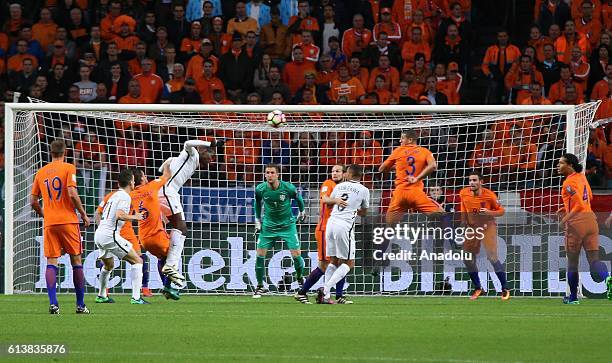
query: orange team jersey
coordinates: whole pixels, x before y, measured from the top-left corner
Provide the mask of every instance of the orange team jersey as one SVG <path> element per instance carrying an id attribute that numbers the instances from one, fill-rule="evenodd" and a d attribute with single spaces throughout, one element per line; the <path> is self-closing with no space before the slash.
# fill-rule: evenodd
<path id="1" fill-rule="evenodd" d="M 561 193 L 566 213 L 573 212 L 577 213 L 568 222 L 565 229 L 565 235 L 566 249 L 571 252 L 578 253 L 582 247 L 587 251 L 596 251 L 600 248 L 598 239 L 599 231 L 596 218 L 591 208 L 590 202 L 592 198 L 592 192 L 584 173 L 573 173 L 564 180 Z"/>
<path id="2" fill-rule="evenodd" d="M 140 245 L 137 237 L 134 231 L 133 226 L 131 221 L 125 221 L 124 225 L 120 231 L 120 235 L 131 243 L 136 252 L 140 253 Z M 98 205 L 97 212 L 101 214 L 104 208 L 109 199 L 116 191 L 114 191 L 105 195 L 102 202 Z"/>
<path id="3" fill-rule="evenodd" d="M 486 188 L 481 188 L 481 192 L 480 195 L 475 195 L 469 187 L 461 189 L 460 194 L 460 211 L 466 214 L 468 224 L 472 226 L 477 226 L 486 223 L 495 223 L 495 218 L 493 217 L 480 214 L 480 209 L 485 208 L 492 211 L 504 211 L 504 208 L 499 203 L 496 194 L 492 191 Z"/>
<path id="4" fill-rule="evenodd" d="M 320 191 L 320 213 L 319 222 L 316 227 L 315 232 L 315 237 L 317 242 L 318 252 L 318 257 L 320 261 L 329 260 L 329 258 L 326 254 L 326 245 L 325 236 L 326 226 L 329 218 L 331 214 L 332 208 L 324 203 L 323 202 L 323 197 L 329 197 L 337 184 L 331 179 L 327 179 L 322 185 Z"/>
<path id="5" fill-rule="evenodd" d="M 143 213 L 143 220 L 139 221 L 139 237 L 144 242 L 149 237 L 153 236 L 161 231 L 166 232 L 162 220 L 161 208 L 158 197 L 158 192 L 167 181 L 165 178 L 161 177 L 138 187 L 130 193 L 132 200 L 132 210 Z"/>
<path id="6" fill-rule="evenodd" d="M 44 223 L 45 227 L 56 225 L 73 224 L 78 224 L 79 222 L 76 212 L 68 193 L 68 188 L 71 187 L 77 188 L 77 184 L 76 167 L 72 164 L 60 161 L 53 161 L 44 166 L 36 173 L 31 194 L 35 196 L 42 196 L 43 201 Z"/>
<path id="7" fill-rule="evenodd" d="M 414 189 L 423 190 L 424 184 L 422 180 L 412 184 L 408 182 L 408 177 L 412 176 L 416 177 L 425 169 L 428 163 L 428 159 L 433 159 L 433 154 L 426 148 L 413 144 L 397 147 L 383 163 L 388 164 L 395 165 L 396 171 L 396 176 L 395 185 L 396 189 L 410 190 Z"/>

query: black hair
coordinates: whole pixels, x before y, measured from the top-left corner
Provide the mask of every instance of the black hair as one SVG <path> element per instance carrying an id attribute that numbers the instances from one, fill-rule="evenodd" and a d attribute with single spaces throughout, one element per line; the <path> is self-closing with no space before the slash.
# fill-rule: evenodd
<path id="1" fill-rule="evenodd" d="M 119 187 L 124 188 L 128 186 L 132 180 L 132 178 L 134 175 L 131 169 L 124 169 L 119 173 L 118 177 L 118 181 Z"/>
<path id="2" fill-rule="evenodd" d="M 141 184 L 144 177 L 144 172 L 141 170 L 136 168 L 132 170 L 132 173 L 134 177 L 135 185 L 137 185 L 137 186 Z"/>
<path id="3" fill-rule="evenodd" d="M 583 167 L 577 157 L 577 156 L 571 153 L 566 153 L 562 156 L 567 162 L 567 163 L 571 165 L 575 172 L 579 173 L 583 171 Z"/>
<path id="4" fill-rule="evenodd" d="M 357 178 L 361 178 L 363 174 L 363 168 L 361 165 L 355 164 L 350 164 L 347 168 L 348 173 Z"/>
<path id="5" fill-rule="evenodd" d="M 272 168 L 274 168 L 279 175 L 281 172 L 281 168 L 279 164 L 271 163 L 270 163 L 265 166 L 265 169 Z"/>

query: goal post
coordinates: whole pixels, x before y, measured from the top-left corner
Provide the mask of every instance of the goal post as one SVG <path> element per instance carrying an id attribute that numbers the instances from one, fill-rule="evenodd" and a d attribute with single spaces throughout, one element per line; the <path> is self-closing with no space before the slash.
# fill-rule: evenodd
<path id="1" fill-rule="evenodd" d="M 318 187 L 329 175 L 332 161 L 357 162 L 367 165 L 365 182 L 372 191 L 372 222 L 384 215 L 393 188 L 391 176 L 376 174 L 375 169 L 397 144 L 402 129 L 415 129 L 439 161 L 440 168 L 426 180 L 427 187 L 441 186 L 448 204 L 456 204 L 457 191 L 465 185 L 465 173 L 474 167 L 484 170 L 502 201 L 509 206 L 510 214 L 501 221 L 500 237 L 505 247 L 504 256 L 514 288 L 526 296 L 555 296 L 565 291 L 565 286 L 557 286 L 564 261 L 559 256 L 560 237 L 551 220 L 550 211 L 559 206 L 559 184 L 551 163 L 563 150 L 572 151 L 585 161 L 589 130 L 598 104 L 593 103 L 576 106 L 442 106 L 210 105 L 131 105 L 97 104 L 8 103 L 5 107 L 5 294 L 43 292 L 42 220 L 36 217 L 29 206 L 29 195 L 34 174 L 50 157 L 45 145 L 55 138 L 70 138 L 69 149 L 79 172 L 79 193 L 88 211 L 94 211 L 102 195 L 115 187 L 114 177 L 119 168 L 130 166 L 142 167 L 151 177 L 166 158 L 178 154 L 185 140 L 196 137 L 220 141 L 204 158 L 218 169 L 198 171 L 181 192 L 189 229 L 182 269 L 188 279 L 186 292 L 243 294 L 249 291 L 254 282 L 253 187 L 263 180 L 263 165 L 271 160 L 283 164 L 282 176 L 296 185 L 306 201 L 310 219 L 298 229 L 308 268 L 315 268 L 317 256 L 314 230 L 318 220 Z M 468 285 L 464 269 L 458 264 L 419 263 L 393 263 L 377 272 L 360 262 L 371 251 L 364 247 L 358 254 L 357 266 L 348 279 L 351 294 L 421 295 L 446 293 L 437 287 L 448 276 L 454 294 L 466 294 Z M 289 255 L 280 244 L 273 252 L 267 266 L 267 282 L 274 292 L 283 293 L 295 287 Z M 88 289 L 94 289 L 97 283 L 96 253 L 93 243 L 93 226 L 84 232 L 84 265 Z M 509 168 L 488 167 L 489 157 L 502 149 L 516 150 L 537 169 L 513 165 Z M 276 130 L 265 123 L 265 115 L 276 108 L 287 114 L 287 123 Z M 114 292 L 122 292 L 130 287 L 122 264 L 111 284 Z M 449 241 L 427 241 L 423 238 L 415 246 L 448 249 Z M 532 151 L 524 151 L 523 143 L 547 143 L 537 160 Z M 65 269 L 59 284 L 60 292 L 72 288 L 69 269 Z M 159 286 L 154 257 L 149 255 L 152 288 Z M 356 240 L 371 238 L 373 225 L 366 226 L 365 220 Z M 493 292 L 498 286 L 492 275 L 487 284 Z M 484 156 L 476 157 L 476 145 L 481 143 Z M 540 240 L 529 239 L 540 233 Z M 512 151 L 503 157 L 512 159 Z"/>

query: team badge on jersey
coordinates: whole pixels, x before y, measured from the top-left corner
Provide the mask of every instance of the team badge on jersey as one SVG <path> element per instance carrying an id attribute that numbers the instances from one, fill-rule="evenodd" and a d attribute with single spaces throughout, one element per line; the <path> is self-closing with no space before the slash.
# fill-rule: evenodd
<path id="1" fill-rule="evenodd" d="M 572 186 L 567 186 L 566 189 L 567 193 L 571 194 L 572 196 L 575 193 L 571 187 Z"/>
<path id="2" fill-rule="evenodd" d="M 281 202 L 282 201 L 285 201 L 286 196 L 284 195 L 286 194 L 281 194 L 279 198 Z"/>

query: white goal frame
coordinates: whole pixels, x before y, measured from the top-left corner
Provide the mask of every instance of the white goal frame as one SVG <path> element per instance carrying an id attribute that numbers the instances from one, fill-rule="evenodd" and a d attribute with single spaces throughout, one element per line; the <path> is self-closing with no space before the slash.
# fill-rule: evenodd
<path id="1" fill-rule="evenodd" d="M 249 112 L 266 113 L 276 109 L 286 112 L 349 113 L 432 113 L 521 113 L 563 113 L 566 117 L 566 145 L 567 152 L 575 153 L 576 137 L 575 106 L 569 105 L 448 105 L 441 106 L 425 105 L 319 105 L 315 106 L 307 105 L 188 105 L 162 104 L 84 104 L 62 103 L 5 103 L 5 184 L 4 239 L 5 249 L 4 294 L 13 295 L 13 250 L 14 246 L 13 233 L 14 173 L 14 114 L 19 111 L 43 111 L 60 112 L 97 111 L 128 112 L 170 112 L 181 113 L 204 112 L 227 113 L 244 113 Z M 585 162 L 586 153 L 580 156 Z"/>

